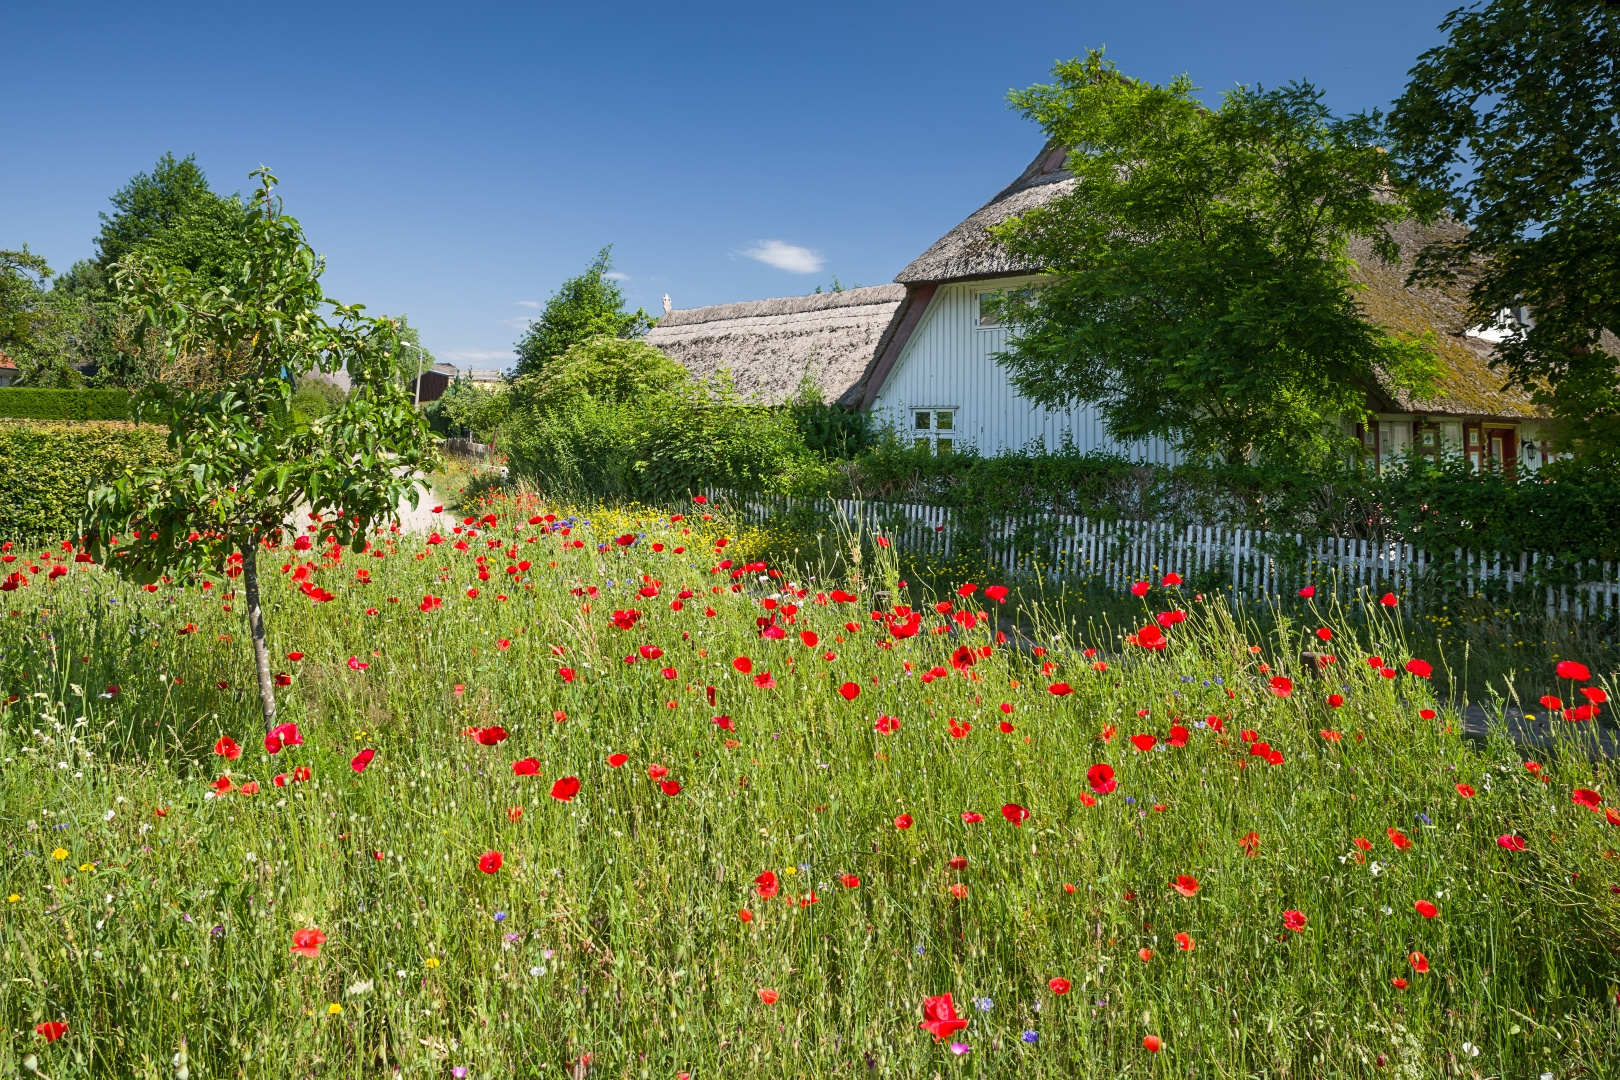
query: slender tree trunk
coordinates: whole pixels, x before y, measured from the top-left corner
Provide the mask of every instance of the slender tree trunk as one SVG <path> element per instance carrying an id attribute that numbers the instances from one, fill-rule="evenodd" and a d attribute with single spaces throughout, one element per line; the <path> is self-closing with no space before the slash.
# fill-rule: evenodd
<path id="1" fill-rule="evenodd" d="M 259 590 L 256 558 L 258 546 L 249 538 L 240 545 L 243 558 L 243 580 L 247 604 L 247 612 L 256 665 L 262 710 L 267 734 L 276 724 L 276 705 Z"/>

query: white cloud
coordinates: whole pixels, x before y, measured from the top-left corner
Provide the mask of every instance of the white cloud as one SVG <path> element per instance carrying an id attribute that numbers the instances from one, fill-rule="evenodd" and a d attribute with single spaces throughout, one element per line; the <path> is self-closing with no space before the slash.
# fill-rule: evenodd
<path id="1" fill-rule="evenodd" d="M 537 308 L 541 307 L 541 303 L 539 301 L 531 300 L 521 300 L 515 302 L 515 306 L 521 306 L 529 308 Z"/>
<path id="2" fill-rule="evenodd" d="M 514 353 L 510 351 L 504 351 L 469 349 L 449 350 L 440 354 L 446 359 L 455 362 L 479 362 L 512 360 L 516 358 Z"/>
<path id="3" fill-rule="evenodd" d="M 604 274 L 604 277 L 617 281 L 623 281 L 630 280 L 630 276 L 620 272 L 612 271 Z"/>
<path id="4" fill-rule="evenodd" d="M 807 274 L 819 272 L 826 261 L 814 251 L 778 240 L 758 241 L 755 247 L 744 250 L 742 254 L 771 266 L 794 273 Z"/>

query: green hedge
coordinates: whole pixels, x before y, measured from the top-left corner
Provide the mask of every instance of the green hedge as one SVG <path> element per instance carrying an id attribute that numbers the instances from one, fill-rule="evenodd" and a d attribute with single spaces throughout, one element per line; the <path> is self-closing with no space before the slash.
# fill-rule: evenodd
<path id="1" fill-rule="evenodd" d="M 64 423 L 9 419 L 0 421 L 0 535 L 0 539 L 59 539 L 72 535 L 91 488 L 125 471 L 169 458 L 167 428 L 114 421 Z"/>
<path id="2" fill-rule="evenodd" d="M 9 387 L 0 389 L 0 418 L 13 418 L 64 421 L 106 421 L 130 419 L 131 394 L 121 390 L 59 389 Z"/>

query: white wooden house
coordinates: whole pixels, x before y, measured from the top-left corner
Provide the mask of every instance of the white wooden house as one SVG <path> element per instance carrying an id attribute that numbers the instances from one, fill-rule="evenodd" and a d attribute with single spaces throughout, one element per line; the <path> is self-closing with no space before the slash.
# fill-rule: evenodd
<path id="1" fill-rule="evenodd" d="M 949 452 L 972 445 L 982 454 L 1073 444 L 1079 451 L 1109 451 L 1145 462 L 1174 463 L 1177 452 L 1160 440 L 1126 443 L 1111 440 L 1093 407 L 1047 410 L 1018 395 L 993 356 L 1007 345 L 1007 329 L 986 315 L 985 297 L 1037 281 L 1039 268 L 1018 263 L 989 233 L 987 228 L 1063 194 L 1075 183 L 1063 168 L 1065 152 L 1048 144 L 1014 181 L 900 271 L 893 285 L 673 311 L 649 333 L 647 340 L 700 376 L 728 369 L 740 391 L 764 404 L 781 404 L 809 374 L 827 399 L 868 410 L 919 444 Z M 1371 319 L 1396 331 L 1432 332 L 1445 372 L 1434 398 L 1418 401 L 1374 388 L 1368 398 L 1374 420 L 1355 432 L 1379 464 L 1411 449 L 1436 454 L 1447 448 L 1467 452 L 1478 465 L 1494 460 L 1509 472 L 1537 469 L 1548 457 L 1542 414 L 1524 392 L 1507 388 L 1487 366 L 1499 334 L 1468 329 L 1461 295 L 1404 285 L 1404 269 L 1382 266 L 1364 245 L 1358 251 L 1358 296 Z M 1407 265 L 1427 236 L 1408 226 L 1397 233 Z"/>

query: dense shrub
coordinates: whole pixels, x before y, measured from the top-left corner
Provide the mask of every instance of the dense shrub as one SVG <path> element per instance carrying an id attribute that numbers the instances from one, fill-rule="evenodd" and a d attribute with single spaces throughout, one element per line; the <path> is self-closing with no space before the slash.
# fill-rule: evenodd
<path id="1" fill-rule="evenodd" d="M 166 428 L 112 421 L 96 421 L 71 424 L 0 419 L 0 528 L 0 538 L 64 537 L 73 534 L 89 489 L 124 472 L 168 459 Z"/>
<path id="2" fill-rule="evenodd" d="M 29 387 L 0 387 L 0 418 L 15 418 L 62 421 L 129 420 L 131 395 L 124 390 L 52 389 Z"/>

